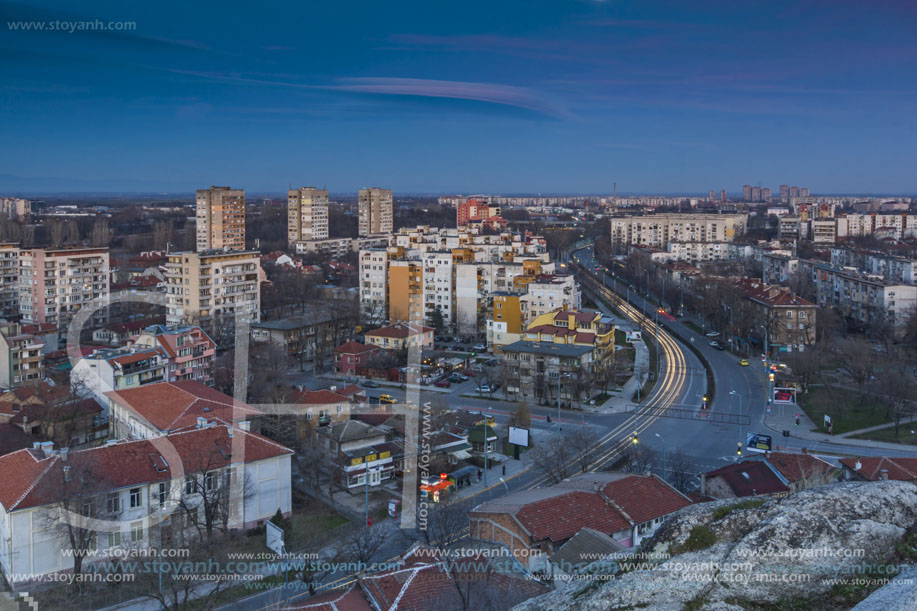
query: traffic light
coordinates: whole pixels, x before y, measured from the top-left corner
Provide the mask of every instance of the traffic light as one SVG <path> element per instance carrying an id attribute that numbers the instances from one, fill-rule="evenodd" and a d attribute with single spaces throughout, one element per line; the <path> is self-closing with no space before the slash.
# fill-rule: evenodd
<path id="1" fill-rule="evenodd" d="M 737 453 L 738 457 L 742 455 L 742 442 L 738 442 Z"/>
<path id="2" fill-rule="evenodd" d="M 795 417 L 795 425 L 798 426 L 799 426 L 800 422 L 800 417 L 798 413 L 797 413 Z"/>
<path id="3" fill-rule="evenodd" d="M 635 430 L 632 437 L 632 443 L 635 445 L 637 445 L 639 441 L 638 438 L 638 434 Z"/>
<path id="4" fill-rule="evenodd" d="M 703 402 L 701 408 L 702 410 L 706 410 L 707 409 L 707 405 L 708 399 L 706 395 L 704 395 L 703 398 Z"/>

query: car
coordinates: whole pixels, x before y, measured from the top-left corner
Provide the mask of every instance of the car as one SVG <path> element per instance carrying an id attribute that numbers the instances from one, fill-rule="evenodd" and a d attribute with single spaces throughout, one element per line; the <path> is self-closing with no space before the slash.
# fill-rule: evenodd
<path id="1" fill-rule="evenodd" d="M 714 348 L 717 350 L 722 351 L 723 351 L 727 348 L 725 346 L 721 344 L 717 344 Z"/>
<path id="2" fill-rule="evenodd" d="M 460 376 L 456 374 L 452 374 L 446 379 L 451 383 L 460 383 L 463 381 L 461 377 Z"/>
<path id="3" fill-rule="evenodd" d="M 710 338 L 719 336 L 719 332 L 715 331 L 711 331 L 711 332 L 706 333 L 706 337 L 710 337 Z"/>
<path id="4" fill-rule="evenodd" d="M 709 341 L 709 345 L 714 348 L 718 348 L 719 347 L 719 343 L 715 340 L 710 342 Z"/>
<path id="5" fill-rule="evenodd" d="M 451 383 L 449 379 L 443 379 L 438 381 L 433 384 L 437 387 L 445 388 L 449 388 L 451 385 Z"/>
<path id="6" fill-rule="evenodd" d="M 494 366 L 498 366 L 500 362 L 498 359 L 491 359 L 485 362 L 486 367 L 487 366 L 494 367 Z"/>
<path id="7" fill-rule="evenodd" d="M 487 350 L 487 348 L 486 344 L 478 344 L 474 345 L 473 350 L 477 352 L 483 352 Z"/>
<path id="8" fill-rule="evenodd" d="M 748 360 L 744 358 L 739 361 L 740 366 L 748 366 L 749 364 Z"/>
<path id="9" fill-rule="evenodd" d="M 362 383 L 365 388 L 379 388 L 380 386 L 377 382 L 370 380 L 366 380 L 366 381 Z"/>
<path id="10" fill-rule="evenodd" d="M 490 393 L 492 388 L 488 385 L 483 385 L 476 388 L 476 392 L 480 394 L 481 393 Z"/>
<path id="11" fill-rule="evenodd" d="M 395 398 L 388 394 L 383 394 L 378 397 L 380 398 L 379 399 L 380 403 L 391 404 L 396 404 L 397 402 Z"/>
<path id="12" fill-rule="evenodd" d="M 460 344 L 464 342 L 463 338 L 457 336 L 453 338 L 453 341 L 458 344 Z"/>

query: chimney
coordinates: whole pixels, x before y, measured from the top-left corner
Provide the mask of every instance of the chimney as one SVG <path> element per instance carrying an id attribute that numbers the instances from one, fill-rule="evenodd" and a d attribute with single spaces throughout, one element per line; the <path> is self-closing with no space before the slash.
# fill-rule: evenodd
<path id="1" fill-rule="evenodd" d="M 700 495 L 702 496 L 706 496 L 706 473 L 701 472 L 703 473 L 700 473 Z"/>
<path id="2" fill-rule="evenodd" d="M 198 417 L 197 419 L 197 423 L 196 427 L 199 429 L 205 428 L 207 424 L 207 419 L 203 417 Z"/>
<path id="3" fill-rule="evenodd" d="M 804 447 L 801 449 L 801 453 L 805 455 L 806 454 L 808 453 L 807 450 L 808 449 Z"/>
<path id="4" fill-rule="evenodd" d="M 600 489 L 600 485 L 598 481 L 594 479 L 593 484 L 593 490 L 594 492 L 598 492 Z"/>
<path id="5" fill-rule="evenodd" d="M 67 461 L 69 453 L 69 448 L 67 447 L 61 447 L 60 452 L 61 460 L 65 462 Z"/>
<path id="6" fill-rule="evenodd" d="M 238 423 L 241 430 L 248 432 L 251 430 L 251 422 L 247 420 L 243 420 Z"/>
<path id="7" fill-rule="evenodd" d="M 889 480 L 888 479 L 888 471 L 885 469 L 881 469 L 879 479 L 885 481 Z"/>
<path id="8" fill-rule="evenodd" d="M 232 426 L 231 425 L 227 427 L 227 434 L 229 439 L 232 439 L 234 434 L 234 430 Z"/>
<path id="9" fill-rule="evenodd" d="M 71 481 L 71 468 L 69 465 L 65 465 L 63 468 L 64 481 L 67 482 Z"/>
<path id="10" fill-rule="evenodd" d="M 38 441 L 34 442 L 33 443 L 33 449 L 38 450 L 42 449 L 42 442 Z"/>
<path id="11" fill-rule="evenodd" d="M 52 441 L 46 441 L 41 443 L 41 448 L 43 452 L 46 457 L 53 455 L 54 452 L 53 447 L 54 445 Z"/>

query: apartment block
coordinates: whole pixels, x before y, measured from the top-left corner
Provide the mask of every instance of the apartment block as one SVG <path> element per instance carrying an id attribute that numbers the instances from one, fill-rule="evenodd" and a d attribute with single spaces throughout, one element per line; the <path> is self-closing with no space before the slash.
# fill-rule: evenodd
<path id="1" fill-rule="evenodd" d="M 877 275 L 890 282 L 904 284 L 917 284 L 917 260 L 881 252 L 873 252 L 841 247 L 831 248 L 831 264 L 836 267 L 852 267 L 867 274 Z"/>
<path id="2" fill-rule="evenodd" d="M 213 383 L 213 371 L 216 355 L 216 344 L 204 330 L 197 326 L 174 327 L 170 328 L 160 325 L 152 325 L 143 330 L 132 342 L 133 346 L 139 349 L 160 349 L 165 353 L 167 362 L 164 378 L 166 382 L 195 381 L 209 385 Z"/>
<path id="3" fill-rule="evenodd" d="M 785 287 L 769 285 L 754 279 L 743 279 L 736 284 L 743 295 L 753 306 L 748 314 L 752 320 L 746 321 L 752 328 L 766 327 L 768 331 L 768 340 L 770 349 L 776 352 L 797 352 L 802 351 L 814 344 L 816 336 L 816 305 L 796 295 Z"/>
<path id="4" fill-rule="evenodd" d="M 0 198 L 0 215 L 15 218 L 24 218 L 31 214 L 31 201 L 26 199 L 8 197 Z"/>
<path id="5" fill-rule="evenodd" d="M 95 300 L 107 306 L 109 302 L 109 248 L 64 248 L 60 249 L 21 249 L 20 255 L 19 293 L 20 311 L 24 322 L 34 323 L 43 322 L 54 324 L 63 332 L 76 313 L 85 305 Z M 105 309 L 93 313 L 90 324 L 99 324 L 107 318 Z"/>
<path id="6" fill-rule="evenodd" d="M 796 272 L 799 268 L 799 259 L 788 255 L 767 253 L 761 256 L 762 268 L 762 282 L 769 284 L 785 284 Z"/>
<path id="7" fill-rule="evenodd" d="M 495 228 L 499 228 L 504 226 L 506 222 L 501 216 L 501 210 L 499 206 L 492 205 L 489 200 L 477 198 L 470 198 L 464 202 L 456 205 L 456 219 L 458 228 L 463 228 L 471 226 L 478 228 L 484 227 Z"/>
<path id="8" fill-rule="evenodd" d="M 810 238 L 814 243 L 828 243 L 832 244 L 836 242 L 837 236 L 837 225 L 836 220 L 832 219 L 827 220 L 812 220 L 810 223 L 810 229 L 811 233 Z"/>
<path id="9" fill-rule="evenodd" d="M 20 250 L 18 244 L 8 243 L 0 243 L 0 318 L 11 319 L 19 316 L 19 282 Z"/>
<path id="10" fill-rule="evenodd" d="M 837 218 L 838 226 L 837 233 L 838 237 L 860 237 L 872 235 L 897 239 L 902 239 L 906 237 L 917 237 L 917 214 L 872 214 L 847 214 Z"/>
<path id="11" fill-rule="evenodd" d="M 614 217 L 610 219 L 612 243 L 616 245 L 641 245 L 665 250 L 670 242 L 727 242 L 744 233 L 747 225 L 747 215 L 743 214 L 728 215 L 710 214 L 655 214 L 642 216 Z"/>
<path id="12" fill-rule="evenodd" d="M 21 325 L 17 323 L 0 322 L 0 387 L 7 388 L 44 379 L 44 368 L 42 363 L 44 343 L 35 335 L 24 331 Z"/>
<path id="13" fill-rule="evenodd" d="M 393 204 L 392 189 L 366 188 L 358 191 L 358 207 L 359 215 L 358 236 L 368 236 L 378 234 L 388 234 L 394 231 L 393 216 Z"/>
<path id="14" fill-rule="evenodd" d="M 258 251 L 224 252 L 196 252 L 169 253 L 166 274 L 167 304 L 166 322 L 169 327 L 187 324 L 197 324 L 219 343 L 233 330 L 236 317 L 241 317 L 251 322 L 260 321 L 260 260 Z"/>
<path id="15" fill-rule="evenodd" d="M 818 305 L 822 307 L 835 308 L 845 316 L 864 324 L 868 324 L 885 321 L 901 328 L 917 304 L 917 286 L 890 282 L 881 276 L 861 273 L 852 268 L 837 268 L 830 265 L 816 263 L 811 266 L 816 288 Z"/>
<path id="16" fill-rule="evenodd" d="M 292 247 L 298 242 L 320 240 L 324 240 L 329 237 L 328 216 L 328 190 L 311 187 L 302 187 L 298 189 L 288 191 L 288 241 Z"/>
<path id="17" fill-rule="evenodd" d="M 196 190 L 196 231 L 197 235 L 196 250 L 200 252 L 215 250 L 232 251 L 245 249 L 245 193 L 243 189 L 233 189 L 229 187 L 214 187 L 207 189 Z"/>

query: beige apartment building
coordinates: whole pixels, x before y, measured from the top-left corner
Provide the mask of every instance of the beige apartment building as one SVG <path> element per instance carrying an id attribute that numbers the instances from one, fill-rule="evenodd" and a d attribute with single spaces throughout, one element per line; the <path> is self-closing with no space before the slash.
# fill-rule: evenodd
<path id="1" fill-rule="evenodd" d="M 288 241 L 292 248 L 298 242 L 324 240 L 329 237 L 328 216 L 328 190 L 311 187 L 302 187 L 298 189 L 288 191 Z"/>
<path id="2" fill-rule="evenodd" d="M 108 306 L 109 300 L 109 248 L 20 249 L 19 288 L 19 308 L 23 322 L 31 323 L 44 322 L 55 324 L 65 333 L 66 326 L 83 306 L 96 299 Z M 90 324 L 102 322 L 106 317 L 106 309 L 94 313 Z"/>
<path id="3" fill-rule="evenodd" d="M 251 322 L 260 321 L 260 260 L 258 251 L 200 253 L 186 252 L 169 254 L 166 274 L 167 304 L 166 321 L 168 326 L 187 324 L 197 324 L 219 343 L 228 331 L 233 330 L 236 317 L 245 317 Z"/>
<path id="4" fill-rule="evenodd" d="M 245 249 L 245 193 L 243 189 L 235 189 L 214 186 L 209 189 L 196 190 L 196 231 L 197 235 L 196 248 L 199 252 L 214 250 L 232 251 Z"/>
<path id="5" fill-rule="evenodd" d="M 0 198 L 0 214 L 14 218 L 24 218 L 31 213 L 31 201 L 26 199 L 8 197 Z"/>
<path id="6" fill-rule="evenodd" d="M 40 380 L 44 378 L 44 369 L 42 364 L 44 343 L 35 335 L 23 331 L 22 326 L 17 323 L 0 322 L 0 387 L 6 388 Z"/>
<path id="7" fill-rule="evenodd" d="M 19 268 L 20 250 L 18 244 L 10 243 L 0 243 L 0 317 L 9 319 L 19 315 Z"/>
<path id="8" fill-rule="evenodd" d="M 731 242 L 735 237 L 744 233 L 747 225 L 747 214 L 676 214 L 656 214 L 640 216 L 614 217 L 610 219 L 612 244 L 621 246 L 640 245 L 665 250 L 670 242 Z"/>
<path id="9" fill-rule="evenodd" d="M 358 232 L 359 236 L 367 236 L 377 234 L 385 234 L 392 233 L 394 229 L 393 220 L 393 206 L 392 189 L 367 188 L 359 190 L 358 197 L 359 221 Z"/>

